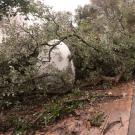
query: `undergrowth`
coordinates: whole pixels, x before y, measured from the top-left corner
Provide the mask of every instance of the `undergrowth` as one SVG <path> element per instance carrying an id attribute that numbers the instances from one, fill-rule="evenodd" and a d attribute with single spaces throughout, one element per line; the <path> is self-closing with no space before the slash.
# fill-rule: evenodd
<path id="1" fill-rule="evenodd" d="M 89 91 L 83 91 L 77 88 L 76 89 L 69 93 L 62 95 L 53 96 L 46 98 L 48 97 L 43 98 L 41 103 L 41 100 L 37 100 L 37 104 L 35 104 L 36 108 L 39 108 L 40 105 L 40 109 L 36 110 L 35 112 L 34 108 L 33 110 L 34 106 L 33 104 L 29 104 L 30 101 L 26 98 L 25 105 L 22 103 L 25 101 L 20 102 L 18 108 L 18 105 L 15 105 L 9 108 L 7 108 L 6 107 L 5 112 L 8 109 L 9 113 L 7 117 L 4 122 L 4 124 L 0 125 L 0 131 L 5 132 L 9 130 L 10 129 L 14 129 L 13 131 L 13 135 L 23 135 L 27 134 L 31 132 L 31 130 L 34 131 L 42 127 L 46 129 L 49 125 L 54 123 L 63 118 L 71 114 L 73 115 L 75 114 L 75 110 L 80 108 L 81 109 L 86 108 L 84 107 L 88 104 L 90 104 L 92 105 L 103 101 L 107 99 L 114 98 L 104 93 L 95 92 Z M 102 120 L 103 114 L 97 114 L 92 117 L 94 118 L 89 121 L 94 125 L 92 126 L 100 126 L 100 123 L 102 123 L 103 119 Z M 11 116 L 10 112 L 14 112 Z M 30 100 L 35 100 L 32 98 L 30 98 Z M 119 97 L 114 97 L 117 98 L 121 98 Z M 20 114 L 21 111 L 21 116 Z M 27 106 L 26 104 L 27 102 Z M 0 120 L 1 122 L 1 118 Z"/>
<path id="2" fill-rule="evenodd" d="M 46 103 L 44 102 L 39 103 L 42 104 L 42 108 L 39 110 L 35 112 L 33 111 L 31 115 L 30 117 L 29 115 L 29 120 L 26 119 L 27 110 L 29 112 L 30 112 L 29 108 L 30 108 L 29 104 L 25 109 L 25 112 L 23 106 L 24 108 L 23 102 L 19 109 L 15 107 L 17 106 L 12 107 L 16 112 L 20 112 L 21 110 L 21 109 L 23 110 L 25 114 L 23 116 L 23 114 L 18 116 L 17 114 L 12 115 L 6 119 L 6 121 L 4 122 L 9 124 L 7 129 L 0 129 L 4 132 L 5 132 L 11 128 L 15 129 L 14 130 L 13 135 L 19 135 L 30 134 L 31 130 L 35 130 L 42 127 L 46 127 L 51 124 L 56 122 L 61 119 L 66 115 L 66 116 L 70 114 L 74 114 L 75 110 L 80 108 L 82 109 L 85 107 L 86 103 L 94 103 L 102 101 L 108 95 L 96 93 L 92 93 L 89 91 L 82 91 L 76 88 L 73 92 L 67 94 L 61 95 L 53 96 L 46 100 L 43 100 L 47 102 Z M 30 118 L 31 116 L 31 120 Z M 4 126 L 3 128 L 5 128 Z M 22 108 L 21 107 L 22 105 Z"/>

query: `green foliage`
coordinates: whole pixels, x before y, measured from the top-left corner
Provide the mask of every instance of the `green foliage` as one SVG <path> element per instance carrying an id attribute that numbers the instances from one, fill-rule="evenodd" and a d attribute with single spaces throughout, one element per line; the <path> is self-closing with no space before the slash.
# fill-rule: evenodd
<path id="1" fill-rule="evenodd" d="M 15 129 L 13 133 L 13 135 L 24 135 L 24 134 L 27 130 L 31 128 L 31 124 L 30 124 L 22 119 L 20 118 L 15 117 L 11 117 L 8 119 L 9 123 L 13 126 L 12 127 L 16 128 Z"/>
<path id="2" fill-rule="evenodd" d="M 83 92 L 77 88 L 73 90 L 73 92 L 57 96 L 53 96 L 50 98 L 46 98 L 44 97 L 42 102 L 37 101 L 35 98 L 36 102 L 34 102 L 34 98 L 32 98 L 32 94 L 31 93 L 28 97 L 25 92 L 25 104 L 24 102 L 20 103 L 20 105 L 19 109 L 17 105 L 12 106 L 11 112 L 13 111 L 13 113 L 12 113 L 8 112 L 4 118 L 1 124 L 2 125 L 1 128 L 2 131 L 6 132 L 7 130 L 12 128 L 14 132 L 14 135 L 21 134 L 19 135 L 31 134 L 34 130 L 39 128 L 42 126 L 47 127 L 51 124 L 58 121 L 59 120 L 65 116 L 75 113 L 76 109 L 84 109 L 87 102 L 88 103 L 95 103 L 102 102 L 105 97 L 107 100 L 107 95 L 104 94 L 94 93 L 90 91 L 83 91 Z M 31 97 L 31 103 L 29 103 L 30 101 L 28 98 L 30 95 Z M 100 118 L 97 118 L 100 123 L 101 119 L 101 117 L 99 116 L 96 117 L 100 117 Z M 15 100 L 16 105 L 17 104 L 17 100 Z M 19 99 L 22 98 L 24 98 L 24 97 L 19 97 Z M 38 99 L 39 97 L 39 92 L 38 94 Z M 96 115 L 91 115 L 93 116 L 92 118 Z M 8 110 L 10 110 L 9 107 Z M 25 115 L 28 114 L 27 116 Z M 38 103 L 38 107 L 37 105 Z M 41 105 L 41 109 L 40 107 Z"/>
<path id="3" fill-rule="evenodd" d="M 50 103 L 52 104 L 45 105 L 45 110 L 46 110 L 43 116 L 43 117 L 45 124 L 46 125 L 52 122 L 55 122 L 56 119 L 60 117 L 62 109 L 63 109 L 61 104 L 59 103 L 60 104 L 56 103 Z"/>
<path id="4" fill-rule="evenodd" d="M 65 115 L 72 114 L 77 109 L 83 109 L 88 102 L 91 103 L 97 103 L 103 101 L 104 98 L 108 96 L 104 94 L 92 93 L 88 91 L 82 92 L 78 89 L 74 89 L 72 93 L 66 94 L 62 96 L 56 96 L 54 97 L 48 102 L 44 105 L 44 109 L 42 113 L 40 115 L 39 113 L 40 119 L 40 121 L 46 125 L 50 124 L 57 121 L 57 120 L 61 118 Z M 94 121 L 97 125 L 102 123 L 103 122 L 104 114 L 99 113 L 95 113 L 97 114 L 92 117 L 93 121 L 94 124 Z"/>
<path id="5" fill-rule="evenodd" d="M 4 14 L 8 12 L 10 6 L 13 7 L 20 6 L 22 12 L 24 9 L 27 13 L 27 8 L 31 8 L 31 15 L 36 18 L 38 18 L 41 23 L 34 23 L 33 26 L 27 27 L 25 25 L 19 27 L 15 24 L 10 24 L 10 22 L 6 22 L 7 25 L 3 28 L 4 34 L 7 36 L 0 45 L 0 108 L 4 109 L 9 108 L 15 105 L 21 106 L 21 102 L 27 98 L 27 95 L 36 95 L 36 99 L 35 97 L 28 100 L 32 104 L 43 95 L 46 97 L 46 92 L 52 89 L 56 92 L 57 85 L 57 81 L 53 81 L 55 85 L 50 85 L 50 82 L 44 83 L 47 78 L 38 79 L 34 79 L 35 75 L 37 75 L 37 69 L 35 65 L 37 61 L 37 57 L 41 46 L 46 45 L 47 42 L 52 39 L 60 39 L 64 36 L 72 35 L 64 41 L 68 44 L 72 52 L 76 71 L 76 79 L 83 83 L 88 81 L 90 86 L 101 84 L 104 89 L 110 87 L 113 83 L 110 81 L 102 80 L 102 76 L 109 77 L 115 77 L 124 69 L 122 76 L 120 79 L 126 81 L 133 79 L 135 72 L 135 44 L 134 7 L 128 5 L 120 0 L 116 1 L 109 0 L 108 4 L 103 2 L 106 0 L 102 0 L 102 2 L 93 7 L 93 5 L 87 5 L 83 7 L 79 7 L 77 10 L 76 19 L 77 27 L 73 28 L 71 25 L 72 15 L 67 12 L 60 13 L 62 12 L 55 13 L 49 8 L 41 4 L 38 5 L 34 4 L 28 7 L 25 5 L 27 2 L 21 6 L 24 1 L 15 1 L 18 3 L 10 3 L 14 1 L 2 1 L 8 3 L 3 11 L 1 11 L 1 2 L 0 5 L 0 14 Z M 84 103 L 87 102 L 93 103 L 98 102 L 107 96 L 97 93 L 92 95 L 88 92 L 82 92 L 78 89 L 73 90 L 73 92 L 62 96 L 56 96 L 48 100 L 45 98 L 45 102 L 43 110 L 38 118 L 39 121 L 34 123 L 35 125 L 40 123 L 47 125 L 62 117 L 63 115 L 73 113 L 75 109 L 84 107 Z M 33 125 L 20 118 L 11 118 L 10 122 L 15 128 L 15 134 L 22 134 L 27 130 L 33 126 Z M 92 126 L 101 126 L 102 122 L 104 122 L 105 116 L 102 112 L 95 113 L 90 120 Z M 69 80 L 68 76 L 65 76 L 65 73 L 61 72 L 56 76 L 62 79 L 61 85 L 65 85 L 64 81 Z M 58 90 L 67 92 L 65 86 L 63 90 L 59 86 Z M 54 75 L 52 79 L 55 79 Z"/>
<path id="6" fill-rule="evenodd" d="M 69 45 L 71 50 L 73 54 L 73 59 L 75 64 L 76 70 L 76 79 L 83 80 L 83 82 L 88 81 L 90 82 L 90 85 L 97 85 L 99 80 L 102 84 L 101 76 L 114 77 L 120 73 L 124 69 L 121 80 L 128 80 L 133 78 L 135 71 L 135 49 L 134 12 L 134 5 L 133 3 L 129 5 L 125 2 L 119 0 L 115 2 L 110 0 L 107 3 L 103 0 L 95 5 L 97 6 L 87 5 L 83 7 L 79 7 L 76 11 L 76 22 L 78 26 L 74 28 L 71 25 L 72 15 L 67 12 L 60 13 L 62 12 L 55 13 L 49 8 L 41 4 L 42 3 L 30 5 L 31 11 L 31 15 L 39 20 L 40 23 L 35 22 L 32 26 L 28 27 L 24 25 L 19 27 L 17 24 L 11 24 L 10 22 L 6 22 L 7 25 L 2 29 L 7 37 L 5 37 L 0 45 L 0 87 L 1 103 L 8 107 L 13 103 L 7 98 L 16 96 L 19 93 L 27 93 L 36 89 L 40 91 L 42 89 L 46 95 L 46 83 L 41 80 L 32 81 L 37 72 L 37 69 L 35 69 L 35 65 L 40 47 L 46 44 L 49 40 L 54 39 L 62 39 L 63 36 L 67 36 L 65 42 Z M 55 102 L 53 107 L 48 109 L 52 112 L 52 116 L 48 116 L 48 121 L 55 119 L 59 116 L 63 107 Z M 14 1 L 3 1 L 5 4 L 8 3 L 3 11 L 6 13 L 10 5 L 11 7 L 18 6 L 22 5 L 17 3 L 22 1 L 16 1 L 16 3 L 10 3 Z M 67 112 L 73 111 L 74 107 L 78 106 L 78 102 L 74 102 L 76 103 L 71 103 L 69 108 L 67 107 Z M 62 74 L 58 74 L 63 80 L 67 80 L 70 78 L 62 78 Z M 106 80 L 104 87 L 110 86 Z M 24 3 L 24 7 L 28 8 L 27 7 Z M 71 34 L 70 38 L 67 37 Z M 57 85 L 57 82 L 53 82 Z M 45 87 L 39 87 L 43 85 Z M 53 117 L 54 114 L 57 117 Z M 51 85 L 49 81 L 48 84 Z M 51 90 L 52 86 L 50 86 Z"/>
<path id="7" fill-rule="evenodd" d="M 12 11 L 10 10 L 15 7 L 19 8 L 17 10 L 21 12 L 28 13 L 29 11 L 29 7 L 30 1 L 28 0 L 1 0 L 0 3 L 0 18 L 1 20 L 4 15 L 9 16 L 7 15 L 11 13 L 8 13 Z"/>
<path id="8" fill-rule="evenodd" d="M 116 77 L 124 68 L 124 72 L 122 76 L 122 80 L 128 80 L 134 77 L 134 72 L 135 61 L 134 54 L 135 54 L 134 45 L 135 41 L 134 40 L 135 33 L 134 32 L 134 25 L 131 26 L 128 18 L 132 13 L 133 16 L 134 9 L 134 3 L 131 2 L 129 5 L 127 3 L 120 0 L 116 1 L 109 0 L 109 1 L 104 0 L 100 1 L 93 1 L 94 5 L 87 5 L 83 7 L 78 7 L 76 14 L 76 18 L 78 25 L 77 30 L 76 28 L 76 33 L 82 37 L 86 43 L 82 42 L 82 40 L 74 38 L 68 43 L 72 45 L 74 55 L 74 59 L 76 70 L 76 75 L 77 79 L 83 79 L 88 80 L 92 84 L 101 78 L 102 74 L 103 76 Z M 135 17 L 131 16 L 132 20 Z M 86 15 L 87 13 L 87 17 L 85 17 Z"/>
<path id="9" fill-rule="evenodd" d="M 47 125 L 53 122 L 54 122 L 60 118 L 67 114 L 71 114 L 72 113 L 78 108 L 82 108 L 84 106 L 84 102 L 86 101 L 80 100 L 79 102 L 79 98 L 82 98 L 83 96 L 80 92 L 80 90 L 73 90 L 75 91 L 71 93 L 63 96 L 61 98 L 58 96 L 55 97 L 49 102 L 44 105 L 44 110 L 41 117 L 41 121 L 44 122 L 45 125 Z"/>
<path id="10" fill-rule="evenodd" d="M 5 27 L 3 27 L 2 31 L 6 36 L 1 44 L 0 51 L 1 49 L 0 56 L 1 56 L 0 63 L 0 85 L 1 89 L 0 93 L 1 97 L 1 100 L 9 97 L 13 97 L 17 95 L 18 93 L 22 93 L 26 92 L 27 93 L 35 89 L 46 92 L 46 83 L 40 79 L 33 80 L 33 79 L 37 74 L 37 70 L 38 70 L 36 66 L 37 61 L 37 57 L 41 47 L 46 45 L 49 40 L 50 42 L 50 40 L 58 37 L 58 35 L 63 35 L 61 36 L 67 35 L 67 32 L 64 33 L 64 30 L 68 27 L 69 23 L 69 19 L 71 15 L 68 13 L 55 13 L 49 8 L 40 3 L 38 4 L 34 4 L 31 14 L 35 18 L 42 22 L 43 23 L 35 23 L 31 26 L 28 27 L 27 25 L 20 26 L 19 24 L 14 23 L 10 23 L 10 21 L 7 21 Z M 61 23 L 60 22 L 64 24 L 59 27 L 59 29 L 57 23 Z M 58 78 L 62 78 L 62 73 L 58 74 Z M 67 79 L 69 79 L 63 77 L 63 81 Z M 55 16 L 56 14 L 56 18 L 55 20 Z M 8 107 L 8 104 L 6 101 L 7 105 Z M 57 84 L 56 82 L 53 83 Z M 64 15 L 64 20 L 63 18 Z"/>
<path id="11" fill-rule="evenodd" d="M 91 126 L 98 127 L 100 127 L 104 121 L 105 119 L 105 114 L 102 112 L 97 112 L 97 113 L 93 115 L 90 119 Z"/>

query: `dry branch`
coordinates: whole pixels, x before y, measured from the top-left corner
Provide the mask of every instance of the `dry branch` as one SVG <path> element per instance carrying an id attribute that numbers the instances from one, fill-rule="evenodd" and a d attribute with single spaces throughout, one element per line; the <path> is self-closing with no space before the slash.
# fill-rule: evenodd
<path id="1" fill-rule="evenodd" d="M 107 124 L 106 128 L 104 129 L 103 134 L 104 135 L 116 125 L 121 123 L 121 121 L 119 120 L 117 121 L 115 121 Z"/>
<path id="2" fill-rule="evenodd" d="M 118 83 L 121 78 L 125 72 L 125 68 L 123 67 L 119 74 L 113 77 L 112 77 L 101 75 L 101 80 L 114 82 L 117 83 Z"/>

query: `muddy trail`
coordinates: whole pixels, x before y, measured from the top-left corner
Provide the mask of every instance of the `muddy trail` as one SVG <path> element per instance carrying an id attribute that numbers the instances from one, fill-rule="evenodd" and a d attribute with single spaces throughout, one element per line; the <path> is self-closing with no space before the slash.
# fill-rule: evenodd
<path id="1" fill-rule="evenodd" d="M 50 102 L 50 99 L 47 100 L 47 104 L 45 101 L 46 97 L 43 98 L 38 101 L 38 104 L 33 105 L 29 104 L 25 100 L 25 104 L 23 107 L 15 106 L 9 109 L 2 110 L 0 114 L 0 135 L 18 135 L 16 134 L 23 135 L 127 135 L 128 133 L 130 117 L 131 108 L 134 84 L 132 81 L 128 83 L 123 83 L 113 87 L 110 89 L 102 90 L 96 90 L 92 91 L 88 88 L 84 91 L 78 91 L 72 94 L 70 93 L 66 95 L 58 97 L 54 97 Z M 47 106 L 54 106 L 51 109 Z"/>
<path id="2" fill-rule="evenodd" d="M 122 96 L 122 98 L 118 99 L 109 100 L 105 100 L 101 103 L 91 106 L 88 105 L 84 110 L 76 110 L 76 116 L 71 116 L 62 120 L 58 123 L 57 124 L 52 126 L 46 134 L 47 135 L 127 135 L 128 133 L 129 120 L 131 108 L 132 96 L 133 88 L 132 83 L 127 83 L 129 84 L 122 84 L 118 86 L 108 90 L 106 90 L 107 94 L 116 97 Z M 103 112 L 105 116 L 104 120 L 102 121 L 101 119 L 103 118 L 98 117 L 99 113 L 100 113 Z M 95 118 L 95 125 L 91 125 L 93 124 L 91 120 L 93 117 L 93 122 Z M 102 123 L 98 128 L 98 122 L 101 121 Z M 99 90 L 99 92 L 104 92 L 101 90 Z M 94 119 L 93 116 L 93 112 L 94 114 Z M 97 114 L 97 118 L 96 116 Z M 97 126 L 96 124 L 97 122 Z"/>

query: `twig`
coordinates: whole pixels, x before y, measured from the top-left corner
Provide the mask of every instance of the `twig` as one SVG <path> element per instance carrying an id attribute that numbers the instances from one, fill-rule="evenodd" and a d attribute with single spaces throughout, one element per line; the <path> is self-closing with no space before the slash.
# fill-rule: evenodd
<path id="1" fill-rule="evenodd" d="M 110 112 L 109 114 L 104 125 L 103 126 L 102 131 L 101 129 L 100 135 L 104 135 L 104 130 L 105 130 L 108 123 L 110 116 Z"/>
<path id="2" fill-rule="evenodd" d="M 107 124 L 106 128 L 104 129 L 103 134 L 104 135 L 112 128 L 116 125 L 122 122 L 119 120 L 116 121 L 112 122 Z"/>
<path id="3" fill-rule="evenodd" d="M 45 112 L 45 110 L 42 110 L 41 112 L 37 117 L 32 123 L 32 125 L 35 125 L 44 114 Z"/>

